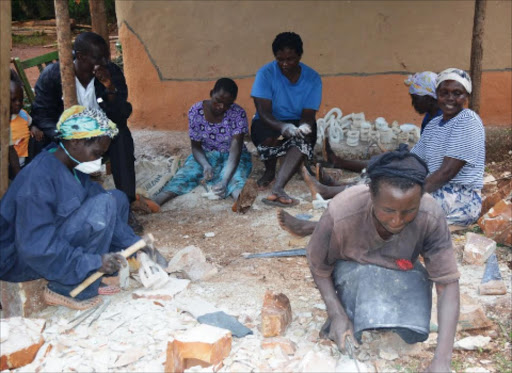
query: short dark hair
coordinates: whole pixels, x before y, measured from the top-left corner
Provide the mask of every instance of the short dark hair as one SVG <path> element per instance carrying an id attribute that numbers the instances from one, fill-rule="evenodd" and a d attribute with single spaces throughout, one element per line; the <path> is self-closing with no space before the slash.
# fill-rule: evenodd
<path id="1" fill-rule="evenodd" d="M 10 81 L 15 84 L 18 85 L 22 86 L 22 84 L 21 80 L 15 70 L 11 68 L 10 71 Z"/>
<path id="2" fill-rule="evenodd" d="M 384 183 L 398 188 L 403 191 L 406 191 L 413 188 L 415 185 L 419 185 L 421 189 L 421 194 L 425 193 L 424 192 L 424 185 L 410 179 L 402 177 L 397 177 L 380 176 L 370 179 L 369 185 L 372 196 L 377 196 L 379 192 L 381 184 Z"/>
<path id="3" fill-rule="evenodd" d="M 422 194 L 424 190 L 424 184 L 429 171 L 426 163 L 418 155 L 409 152 L 407 144 L 399 144 L 398 148 L 394 151 L 387 152 L 377 156 L 373 157 L 370 161 L 366 170 L 366 174 L 370 180 L 369 184 L 372 195 L 375 196 L 379 193 L 379 188 L 382 183 L 386 183 L 399 188 L 403 191 L 409 190 L 416 185 L 420 185 Z"/>
<path id="4" fill-rule="evenodd" d="M 302 57 L 303 51 L 303 43 L 300 36 L 293 32 L 282 32 L 276 36 L 272 44 L 272 49 L 274 57 L 278 51 L 288 48 L 295 50 L 298 55 Z"/>
<path id="5" fill-rule="evenodd" d="M 74 42 L 73 47 L 73 52 L 80 52 L 88 55 L 91 51 L 91 46 L 93 45 L 98 46 L 102 46 L 108 48 L 107 42 L 100 35 L 93 32 L 83 32 L 77 36 Z"/>
<path id="6" fill-rule="evenodd" d="M 237 98 L 238 88 L 237 84 L 231 79 L 229 78 L 219 78 L 221 79 L 217 80 L 210 94 L 213 94 L 222 90 L 223 90 L 228 93 L 235 99 Z"/>

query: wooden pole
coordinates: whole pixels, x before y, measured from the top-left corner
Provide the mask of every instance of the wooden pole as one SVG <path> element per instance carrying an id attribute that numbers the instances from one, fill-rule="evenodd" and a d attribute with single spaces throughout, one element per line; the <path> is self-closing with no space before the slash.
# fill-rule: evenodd
<path id="1" fill-rule="evenodd" d="M 8 189 L 8 156 L 10 124 L 10 59 L 11 37 L 11 1 L 0 1 L 0 35 L 3 35 L 0 39 L 0 129 L 0 199 Z"/>
<path id="2" fill-rule="evenodd" d="M 92 31 L 98 34 L 104 38 L 108 46 L 109 42 L 109 38 L 107 18 L 105 4 L 105 0 L 89 0 L 90 13 L 91 15 Z"/>
<path id="3" fill-rule="evenodd" d="M 68 6 L 67 0 L 54 0 L 56 21 L 56 26 L 58 47 L 60 67 L 61 79 L 63 92 L 64 104 L 65 109 L 77 104 L 76 89 L 74 67 L 72 55 L 70 22 Z"/>
<path id="4" fill-rule="evenodd" d="M 470 74 L 472 81 L 472 92 L 469 105 L 470 109 L 478 113 L 480 110 L 481 86 L 482 65 L 483 51 L 483 43 L 484 25 L 487 0 L 475 0 L 474 22 L 473 27 L 470 68 Z"/>

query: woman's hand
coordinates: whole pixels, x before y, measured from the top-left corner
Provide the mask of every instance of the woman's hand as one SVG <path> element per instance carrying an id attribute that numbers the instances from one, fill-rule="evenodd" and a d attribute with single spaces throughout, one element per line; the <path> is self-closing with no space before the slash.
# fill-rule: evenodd
<path id="1" fill-rule="evenodd" d="M 108 253 L 102 255 L 102 266 L 97 270 L 106 274 L 111 274 L 116 272 L 120 269 L 122 265 L 126 263 L 125 258 L 121 255 L 117 253 Z"/>
<path id="2" fill-rule="evenodd" d="M 334 340 L 340 351 L 344 351 L 347 350 L 346 345 L 346 341 L 347 337 L 350 338 L 354 346 L 358 346 L 356 339 L 354 338 L 353 327 L 352 323 L 346 316 L 342 315 L 337 315 L 332 318 L 330 328 L 329 337 Z"/>
<path id="3" fill-rule="evenodd" d="M 213 170 L 211 166 L 212 165 L 209 165 L 203 168 L 203 179 L 205 182 L 208 181 L 212 180 L 213 176 Z"/>
<path id="4" fill-rule="evenodd" d="M 293 124 L 291 123 L 285 123 L 281 130 L 281 135 L 285 138 L 297 137 L 298 138 L 304 138 L 304 135 L 300 129 Z"/>
<path id="5" fill-rule="evenodd" d="M 34 125 L 33 124 L 30 128 L 30 133 L 33 138 L 35 138 L 36 141 L 42 141 L 43 139 L 44 134 L 39 128 Z"/>
<path id="6" fill-rule="evenodd" d="M 227 185 L 222 182 L 220 182 L 212 187 L 212 192 L 221 198 L 224 198 L 225 196 Z"/>

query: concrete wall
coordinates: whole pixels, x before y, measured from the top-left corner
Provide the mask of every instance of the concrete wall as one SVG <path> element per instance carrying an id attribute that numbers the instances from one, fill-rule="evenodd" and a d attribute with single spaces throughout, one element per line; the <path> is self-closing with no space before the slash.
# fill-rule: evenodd
<path id="1" fill-rule="evenodd" d="M 420 123 L 420 117 L 414 113 L 403 81 L 409 72 L 428 70 L 439 71 L 448 67 L 469 68 L 474 1 L 201 1 L 122 1 L 115 2 L 124 54 L 125 70 L 134 111 L 129 123 L 139 127 L 183 130 L 187 128 L 186 112 L 193 102 L 207 98 L 215 80 L 223 76 L 235 77 L 240 89 L 238 102 L 251 116 L 255 111 L 249 92 L 257 69 L 272 59 L 271 42 L 278 32 L 292 30 L 300 34 L 304 42 L 303 62 L 316 69 L 322 76 L 324 87 L 320 116 L 336 105 L 346 113 L 364 111 L 369 120 L 381 115 L 390 121 Z M 486 124 L 508 125 L 512 123 L 512 84 L 511 23 L 512 1 L 488 1 L 485 29 L 481 114 Z"/>

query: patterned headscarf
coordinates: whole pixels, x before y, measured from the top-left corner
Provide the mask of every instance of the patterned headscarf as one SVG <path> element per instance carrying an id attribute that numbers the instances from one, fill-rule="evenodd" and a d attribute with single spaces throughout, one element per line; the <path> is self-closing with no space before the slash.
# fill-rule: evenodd
<path id="1" fill-rule="evenodd" d="M 93 138 L 101 136 L 108 136 L 112 138 L 119 133 L 115 123 L 110 120 L 102 110 L 87 108 L 83 106 L 76 105 L 69 108 L 63 112 L 57 124 L 57 137 L 64 140 Z"/>
<path id="2" fill-rule="evenodd" d="M 444 81 L 449 80 L 453 80 L 458 82 L 463 85 L 468 94 L 471 94 L 472 90 L 472 83 L 471 78 L 469 74 L 463 70 L 455 68 L 448 68 L 440 73 L 437 78 L 436 84 L 436 88 Z"/>
<path id="3" fill-rule="evenodd" d="M 409 94 L 413 94 L 421 96 L 427 95 L 437 99 L 436 92 L 436 82 L 437 74 L 433 72 L 429 71 L 423 71 L 425 72 L 420 72 L 413 75 L 409 75 L 407 79 L 404 82 L 406 86 L 409 86 Z"/>

